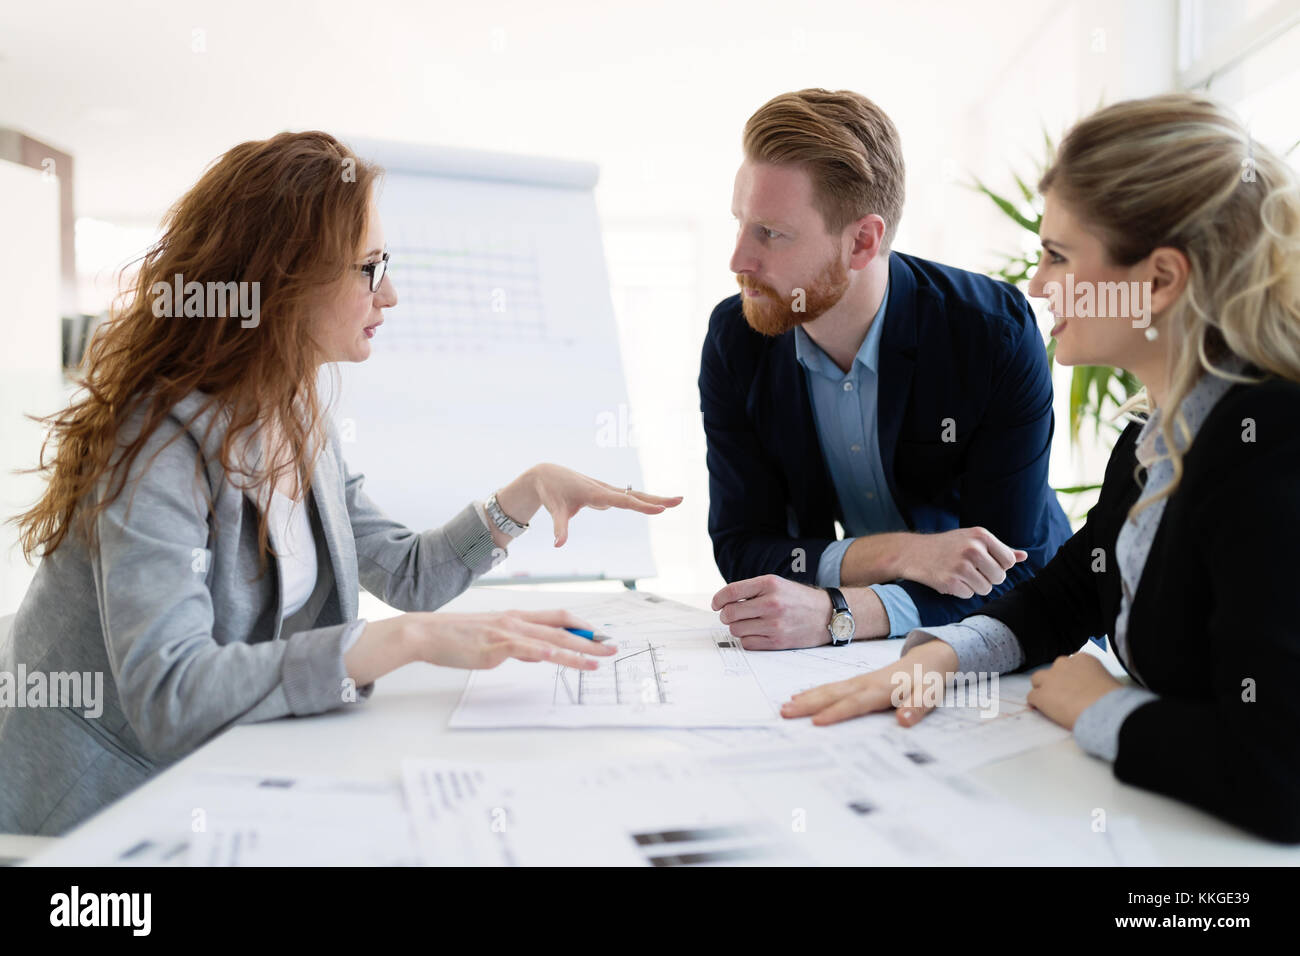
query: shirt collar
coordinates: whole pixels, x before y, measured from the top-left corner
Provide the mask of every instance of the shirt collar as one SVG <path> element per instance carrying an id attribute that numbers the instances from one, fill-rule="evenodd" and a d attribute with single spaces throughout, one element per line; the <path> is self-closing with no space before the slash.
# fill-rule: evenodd
<path id="1" fill-rule="evenodd" d="M 1217 402 L 1236 382 L 1202 370 L 1196 383 L 1179 404 L 1190 436 L 1194 438 L 1204 420 Z M 1149 467 L 1156 459 L 1168 456 L 1168 450 L 1160 431 L 1161 410 L 1157 408 L 1151 414 L 1138 434 L 1135 454 L 1142 467 Z M 1246 363 L 1238 356 L 1232 355 L 1220 365 L 1226 371 L 1236 374 L 1242 373 Z M 1181 451 L 1185 452 L 1186 448 L 1183 438 L 1175 426 L 1174 437 Z"/>
<path id="2" fill-rule="evenodd" d="M 800 325 L 795 330 L 795 343 L 796 359 L 808 370 L 838 382 L 851 373 L 843 373 L 829 357 L 811 338 Z M 877 373 L 879 353 L 883 330 L 883 321 L 888 300 L 889 285 L 887 280 L 886 288 L 866 336 L 855 357 L 854 364 L 860 364 L 872 372 Z"/>

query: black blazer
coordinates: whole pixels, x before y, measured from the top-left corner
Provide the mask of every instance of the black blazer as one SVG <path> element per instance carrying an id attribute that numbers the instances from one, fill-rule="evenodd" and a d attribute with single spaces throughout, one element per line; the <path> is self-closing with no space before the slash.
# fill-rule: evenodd
<path id="1" fill-rule="evenodd" d="M 1070 525 L 1046 478 L 1054 423 L 1050 369 L 1040 332 L 1025 297 L 1007 283 L 894 251 L 889 259 L 889 290 L 880 346 L 878 385 L 878 444 L 888 488 L 909 530 L 929 533 L 982 525 L 1008 546 L 1028 550 L 1029 558 L 1013 567 L 992 594 L 1004 593 L 1042 567 L 1070 536 Z M 753 330 L 745 320 L 738 295 L 715 307 L 703 348 L 699 383 L 710 480 L 709 530 L 718 567 L 727 582 L 772 573 L 813 585 L 822 553 L 836 536 L 834 522 L 842 513 L 818 437 L 806 381 L 795 354 L 794 331 L 768 338 Z M 902 583 L 926 625 L 943 624 L 974 613 L 988 598 L 961 599 L 910 580 Z M 951 421 L 956 440 L 944 441 L 945 422 Z"/>
<path id="2" fill-rule="evenodd" d="M 1114 774 L 1119 779 L 1190 803 L 1269 839 L 1300 843 L 1300 385 L 1272 377 L 1261 385 L 1233 385 L 1210 411 L 1184 460 L 1184 476 L 1167 503 L 1130 609 L 1126 647 L 1146 686 L 1160 697 L 1133 710 L 1122 725 Z M 1126 428 L 1111 454 L 1099 500 L 1085 522 L 1041 572 L 979 611 L 1007 624 L 1020 640 L 1027 669 L 1076 652 L 1091 634 L 1113 633 L 1122 594 L 1114 547 L 1129 507 L 1139 498 L 1135 446 L 1140 423 Z M 1244 440 L 1253 421 L 1254 441 Z"/>

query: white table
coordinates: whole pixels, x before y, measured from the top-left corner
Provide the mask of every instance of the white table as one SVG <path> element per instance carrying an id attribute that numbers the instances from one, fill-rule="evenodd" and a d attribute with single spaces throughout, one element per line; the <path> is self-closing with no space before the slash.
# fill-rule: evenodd
<path id="1" fill-rule="evenodd" d="M 448 731 L 447 722 L 467 679 L 467 672 L 412 664 L 379 680 L 372 698 L 361 706 L 307 718 L 294 718 L 234 727 L 61 839 L 56 849 L 59 863 L 76 862 L 76 848 L 95 836 L 126 826 L 135 807 L 197 770 L 239 769 L 257 773 L 318 775 L 398 782 L 402 757 L 505 760 L 554 756 L 593 757 L 682 750 L 682 744 L 654 731 L 629 729 Z M 1086 755 L 1069 739 L 974 770 L 972 775 L 1026 811 L 1075 815 L 1085 827 L 1098 807 L 1111 816 L 1135 815 L 1163 865 L 1300 865 L 1300 850 L 1262 841 L 1191 807 L 1115 780 L 1110 765 Z M 565 606 L 565 594 L 554 588 L 473 588 L 443 609 L 464 611 Z M 361 616 L 374 620 L 395 612 L 362 592 Z M 706 609 L 711 595 L 664 595 Z"/>

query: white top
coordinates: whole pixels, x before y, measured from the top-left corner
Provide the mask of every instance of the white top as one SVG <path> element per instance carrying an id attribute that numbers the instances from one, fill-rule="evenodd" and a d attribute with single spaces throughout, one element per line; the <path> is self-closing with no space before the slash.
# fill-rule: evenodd
<path id="1" fill-rule="evenodd" d="M 283 579 L 284 604 L 283 615 L 285 619 L 305 605 L 315 586 L 318 573 L 315 545 L 305 499 L 299 503 L 275 489 L 269 508 L 269 519 L 277 536 Z"/>
<path id="2" fill-rule="evenodd" d="M 298 502 L 273 488 L 268 510 L 268 519 L 274 547 L 279 552 L 283 594 L 283 620 L 305 605 L 315 587 L 318 573 L 315 545 L 306 501 Z M 241 462 L 239 468 L 246 476 L 253 473 L 253 463 L 259 457 L 256 453 L 264 432 L 260 427 L 253 432 L 243 434 L 243 443 L 236 460 Z M 262 498 L 260 487 L 256 498 L 260 506 Z"/>

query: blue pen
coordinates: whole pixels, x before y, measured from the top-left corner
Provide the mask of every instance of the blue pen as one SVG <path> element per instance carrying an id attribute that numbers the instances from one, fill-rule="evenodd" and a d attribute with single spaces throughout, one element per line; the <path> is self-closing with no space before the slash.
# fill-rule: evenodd
<path id="1" fill-rule="evenodd" d="M 603 641 L 607 639 L 607 635 L 597 633 L 589 630 L 565 627 L 565 630 L 575 635 L 589 640 L 598 641 Z"/>

